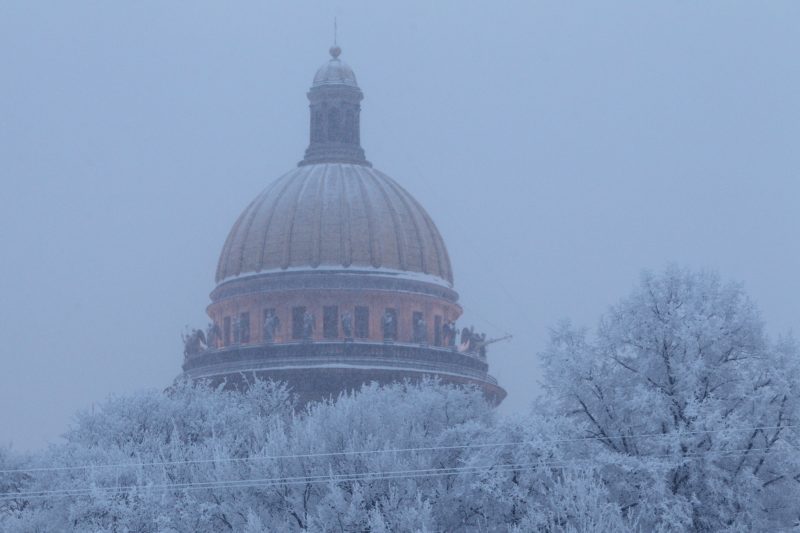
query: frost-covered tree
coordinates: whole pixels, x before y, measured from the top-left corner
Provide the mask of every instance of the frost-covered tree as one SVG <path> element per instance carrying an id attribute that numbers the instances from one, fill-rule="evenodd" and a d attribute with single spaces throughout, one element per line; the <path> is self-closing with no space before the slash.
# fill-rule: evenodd
<path id="1" fill-rule="evenodd" d="M 653 527 L 668 524 L 675 528 L 705 531 L 728 529 L 773 530 L 796 524 L 800 511 L 800 496 L 797 425 L 800 421 L 798 348 L 789 339 L 770 343 L 755 307 L 737 283 L 722 284 L 717 275 L 670 267 L 661 275 L 646 273 L 632 294 L 610 309 L 601 320 L 595 336 L 564 323 L 553 332 L 550 345 L 542 355 L 546 370 L 545 386 L 550 409 L 574 421 L 573 437 L 587 438 L 582 457 L 609 463 L 599 471 L 625 514 Z"/>
<path id="2" fill-rule="evenodd" d="M 570 449 L 548 442 L 559 422 L 527 418 L 515 420 L 499 419 L 478 390 L 429 383 L 374 386 L 295 413 L 284 387 L 261 382 L 244 394 L 180 383 L 167 394 L 153 392 L 111 399 L 96 412 L 80 414 L 65 441 L 19 467 L 42 469 L 25 473 L 9 491 L 17 494 L 17 507 L 0 513 L 0 531 L 50 532 L 54 524 L 73 531 L 141 531 L 190 532 L 245 531 L 504 531 L 534 527 L 547 531 L 580 530 L 589 525 L 626 524 L 601 479 L 588 468 L 566 475 L 552 463 L 569 458 Z M 509 439 L 525 444 L 507 446 Z"/>
<path id="3" fill-rule="evenodd" d="M 81 412 L 65 436 L 65 443 L 54 446 L 24 464 L 28 481 L 17 490 L 28 495 L 17 498 L 25 512 L 6 513 L 0 517 L 1 531 L 53 531 L 53 525 L 76 531 L 220 531 L 233 520 L 229 515 L 232 508 L 245 510 L 249 501 L 235 491 L 226 492 L 224 499 L 185 485 L 221 480 L 239 465 L 234 459 L 246 457 L 264 445 L 264 441 L 287 426 L 294 415 L 292 400 L 284 386 L 259 381 L 244 394 L 209 388 L 201 384 L 179 383 L 167 393 L 159 391 L 142 392 L 129 397 L 113 397 L 95 413 Z M 217 464 L 216 459 L 229 460 Z"/>
<path id="4" fill-rule="evenodd" d="M 178 383 L 167 392 L 153 391 L 110 399 L 96 411 L 79 414 L 62 442 L 37 455 L 21 456 L 0 448 L 0 531 L 33 533 L 50 531 L 207 533 L 223 531 L 547 531 L 712 531 L 785 530 L 797 523 L 800 506 L 798 446 L 798 349 L 791 340 L 769 341 L 754 307 L 737 285 L 721 283 L 716 276 L 671 268 L 661 275 L 645 275 L 639 287 L 602 317 L 596 336 L 564 324 L 556 330 L 544 355 L 547 396 L 531 414 L 500 417 L 477 390 L 430 382 L 364 386 L 360 392 L 298 409 L 284 385 L 256 381 L 245 393 L 210 388 L 201 383 Z"/>

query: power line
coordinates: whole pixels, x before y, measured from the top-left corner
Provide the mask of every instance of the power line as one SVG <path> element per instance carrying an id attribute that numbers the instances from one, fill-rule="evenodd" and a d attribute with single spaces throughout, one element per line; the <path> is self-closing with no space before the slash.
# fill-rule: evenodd
<path id="1" fill-rule="evenodd" d="M 675 433 L 658 433 L 619 435 L 606 437 L 600 436 L 594 436 L 536 441 L 531 440 L 491 443 L 486 443 L 455 445 L 368 450 L 357 450 L 334 452 L 325 452 L 232 458 L 132 463 L 123 463 L 92 465 L 84 465 L 0 470 L 0 474 L 28 473 L 62 471 L 89 470 L 97 469 L 187 465 L 217 463 L 217 464 L 291 459 L 303 459 L 358 455 L 365 455 L 433 451 L 439 451 L 518 446 L 529 444 L 562 444 L 574 442 L 583 442 L 596 440 L 603 441 L 611 441 L 624 439 L 647 438 L 678 438 L 689 435 L 776 430 L 800 428 L 800 426 L 766 426 L 743 428 L 730 428 L 711 430 L 703 430 Z"/>
<path id="2" fill-rule="evenodd" d="M 275 484 L 279 485 L 339 481 L 370 480 L 376 476 L 380 479 L 387 475 L 405 477 L 425 477 L 430 473 L 453 474 L 475 470 L 483 471 L 497 468 L 502 469 L 553 466 L 560 467 L 578 463 L 594 463 L 596 459 L 574 459 L 570 460 L 504 465 L 489 465 L 473 467 L 454 467 L 378 472 L 336 474 L 240 480 L 225 480 L 144 486 L 140 485 L 109 487 L 92 487 L 84 489 L 63 489 L 51 491 L 32 491 L 25 493 L 0 493 L 1 498 L 17 498 L 21 496 L 80 495 L 81 493 L 130 491 L 134 489 L 161 490 L 193 488 L 197 489 L 210 488 L 236 488 L 242 484 Z M 662 458 L 671 457 L 690 458 L 713 454 L 725 456 L 736 456 L 745 455 L 753 451 L 766 450 L 767 447 L 735 450 L 712 450 L 683 455 L 669 454 L 645 456 L 647 458 Z"/>
<path id="3" fill-rule="evenodd" d="M 96 493 L 111 495 L 141 490 L 149 492 L 162 492 L 170 490 L 207 490 L 283 486 L 303 484 L 338 483 L 432 477 L 461 474 L 473 474 L 493 471 L 501 472 L 549 467 L 558 468 L 575 468 L 577 464 L 591 465 L 599 462 L 594 458 L 557 461 L 543 461 L 526 463 L 436 468 L 375 472 L 353 473 L 238 480 L 225 480 L 154 485 L 138 485 L 107 487 L 90 487 L 78 489 L 63 489 L 47 491 L 10 492 L 0 493 L 0 502 L 18 499 L 49 498 L 77 496 L 90 496 Z M 698 458 L 710 455 L 718 455 L 722 457 L 740 457 L 756 451 L 768 450 L 771 448 L 744 448 L 736 450 L 709 450 L 688 454 L 667 454 L 638 457 L 642 459 L 667 458 L 673 457 L 684 460 Z M 601 465 L 611 465 L 616 461 L 604 461 Z"/>

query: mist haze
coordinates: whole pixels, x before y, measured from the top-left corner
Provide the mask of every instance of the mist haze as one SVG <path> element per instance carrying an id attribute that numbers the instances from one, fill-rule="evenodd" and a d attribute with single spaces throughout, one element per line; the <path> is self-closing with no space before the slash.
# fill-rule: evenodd
<path id="1" fill-rule="evenodd" d="M 168 386 L 180 372 L 183 328 L 204 326 L 219 252 L 232 223 L 253 197 L 299 161 L 308 142 L 307 91 L 316 68 L 326 60 L 337 17 L 342 58 L 353 68 L 363 91 L 361 142 L 372 165 L 392 176 L 426 208 L 447 242 L 465 315 L 460 322 L 495 336 L 512 332 L 514 341 L 490 347 L 489 370 L 509 392 L 502 411 L 526 410 L 540 388 L 536 354 L 544 348 L 550 328 L 563 316 L 588 326 L 637 281 L 642 268 L 660 270 L 668 262 L 720 272 L 724 279 L 740 280 L 757 303 L 772 335 L 800 327 L 800 250 L 795 242 L 800 191 L 800 67 L 796 32 L 800 5 L 791 2 L 642 5 L 634 3 L 608 5 L 516 2 L 475 5 L 456 2 L 407 2 L 395 8 L 364 2 L 307 2 L 285 5 L 195 3 L 190 7 L 153 2 L 130 4 L 18 4 L 0 5 L 0 156 L 3 186 L 0 333 L 4 370 L 0 378 L 0 440 L 19 449 L 38 448 L 62 434 L 75 412 L 114 394 Z"/>

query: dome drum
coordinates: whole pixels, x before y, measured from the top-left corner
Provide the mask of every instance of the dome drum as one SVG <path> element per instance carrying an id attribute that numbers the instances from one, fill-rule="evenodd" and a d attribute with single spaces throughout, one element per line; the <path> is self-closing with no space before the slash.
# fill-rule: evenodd
<path id="1" fill-rule="evenodd" d="M 213 343 L 213 347 L 223 347 L 238 343 L 245 344 L 267 342 L 280 343 L 306 339 L 311 341 L 356 339 L 380 342 L 386 339 L 384 321 L 386 313 L 391 313 L 394 322 L 392 340 L 444 346 L 445 342 L 443 331 L 445 324 L 456 321 L 463 311 L 455 302 L 416 292 L 361 289 L 316 288 L 310 289 L 280 289 L 268 291 L 253 291 L 215 300 L 208 308 L 208 315 L 219 328 Z M 305 336 L 302 331 L 304 321 L 310 322 L 311 333 Z M 245 341 L 236 329 L 247 332 Z"/>

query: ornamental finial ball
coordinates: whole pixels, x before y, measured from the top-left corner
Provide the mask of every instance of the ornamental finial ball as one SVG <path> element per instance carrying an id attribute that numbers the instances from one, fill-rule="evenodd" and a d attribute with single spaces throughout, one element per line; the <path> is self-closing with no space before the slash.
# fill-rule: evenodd
<path id="1" fill-rule="evenodd" d="M 333 45 L 329 50 L 329 52 L 333 59 L 337 59 L 341 53 L 341 48 L 337 45 Z"/>

